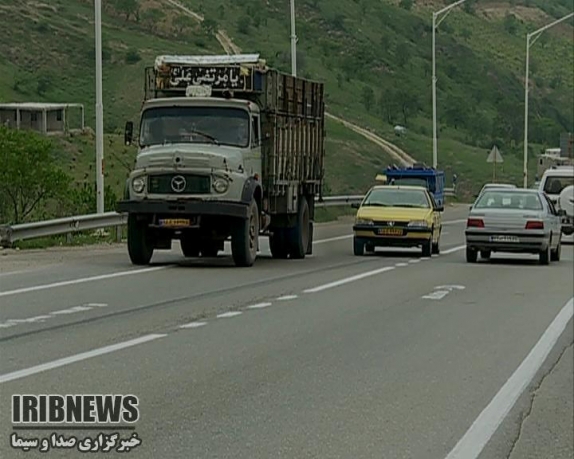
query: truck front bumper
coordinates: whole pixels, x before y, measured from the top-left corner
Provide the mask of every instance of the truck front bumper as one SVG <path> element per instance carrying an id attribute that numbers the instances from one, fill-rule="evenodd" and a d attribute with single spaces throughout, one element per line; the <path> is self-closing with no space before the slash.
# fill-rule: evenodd
<path id="1" fill-rule="evenodd" d="M 249 209 L 248 205 L 238 202 L 218 201 L 185 200 L 175 201 L 153 200 L 121 200 L 116 205 L 116 211 L 120 213 L 143 214 L 177 215 L 180 216 L 186 215 L 199 216 L 220 216 L 247 219 Z"/>

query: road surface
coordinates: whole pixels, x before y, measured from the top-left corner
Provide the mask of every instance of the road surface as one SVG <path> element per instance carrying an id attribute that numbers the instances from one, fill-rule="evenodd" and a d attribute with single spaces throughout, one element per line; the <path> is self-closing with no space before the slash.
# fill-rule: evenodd
<path id="1" fill-rule="evenodd" d="M 375 458 L 468 459 L 541 457 L 536 450 L 554 458 L 571 457 L 572 449 L 572 347 L 573 247 L 564 245 L 561 262 L 539 267 L 536 257 L 495 255 L 490 263 L 467 264 L 464 259 L 464 226 L 466 208 L 446 209 L 440 256 L 423 259 L 417 250 L 382 251 L 362 257 L 353 257 L 349 223 L 318 226 L 313 256 L 305 260 L 271 260 L 265 240 L 260 258 L 252 269 L 235 268 L 227 253 L 216 260 L 184 260 L 175 244 L 171 252 L 157 252 L 150 267 L 136 268 L 130 265 L 124 247 L 10 254 L 0 258 L 0 413 L 0 457 L 78 457 L 78 450 L 21 453 L 10 447 L 12 394 L 136 394 L 141 416 L 134 429 L 142 443 L 127 456 L 146 458 Z M 55 427 L 50 431 L 17 431 L 22 436 L 30 438 L 57 432 L 82 438 L 97 431 L 62 431 Z M 120 433 L 127 439 L 132 431 Z"/>

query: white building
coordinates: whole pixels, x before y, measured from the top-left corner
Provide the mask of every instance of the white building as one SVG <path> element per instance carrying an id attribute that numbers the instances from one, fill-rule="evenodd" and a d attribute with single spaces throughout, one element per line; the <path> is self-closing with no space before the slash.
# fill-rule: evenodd
<path id="1" fill-rule="evenodd" d="M 0 123 L 13 128 L 32 130 L 48 135 L 55 135 L 84 130 L 84 125 L 85 117 L 83 104 L 34 103 L 26 102 L 28 103 L 0 103 Z M 73 117 L 75 126 L 70 126 L 70 121 Z M 75 109 L 76 113 L 70 112 Z"/>

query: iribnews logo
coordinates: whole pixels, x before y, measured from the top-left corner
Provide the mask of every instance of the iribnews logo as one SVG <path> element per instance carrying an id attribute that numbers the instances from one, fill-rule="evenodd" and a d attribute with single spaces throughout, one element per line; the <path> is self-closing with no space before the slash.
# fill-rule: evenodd
<path id="1" fill-rule="evenodd" d="M 131 394 L 125 395 L 59 395 L 51 394 L 47 395 L 13 394 L 12 399 L 12 424 L 114 424 L 127 423 L 132 424 L 138 421 L 140 416 L 139 409 L 139 400 L 137 396 Z"/>

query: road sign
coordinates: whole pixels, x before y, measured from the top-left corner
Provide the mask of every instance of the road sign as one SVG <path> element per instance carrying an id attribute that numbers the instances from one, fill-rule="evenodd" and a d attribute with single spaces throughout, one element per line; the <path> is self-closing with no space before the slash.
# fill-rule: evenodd
<path id="1" fill-rule="evenodd" d="M 503 159 L 496 145 L 494 145 L 487 159 L 488 164 L 489 163 L 503 163 Z"/>

